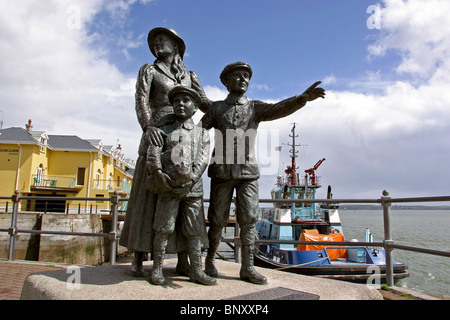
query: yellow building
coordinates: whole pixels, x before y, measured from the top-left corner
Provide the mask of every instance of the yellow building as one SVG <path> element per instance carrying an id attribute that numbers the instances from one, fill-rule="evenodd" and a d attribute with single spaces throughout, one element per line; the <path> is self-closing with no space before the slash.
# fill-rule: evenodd
<path id="1" fill-rule="evenodd" d="M 49 135 L 44 131 L 32 131 L 31 119 L 25 128 L 13 127 L 0 130 L 0 196 L 12 196 L 17 189 L 22 196 L 59 196 L 62 200 L 25 200 L 20 203 L 19 210 L 26 211 L 36 211 L 82 213 L 99 213 L 110 207 L 110 203 L 105 201 L 63 200 L 66 197 L 88 198 L 86 197 L 108 198 L 117 190 L 121 197 L 127 197 L 130 191 L 135 164 L 133 160 L 125 159 L 120 147 L 106 146 L 99 140 L 88 140 L 82 139 L 77 136 L 61 135 Z M 1 201 L 0 210 L 5 208 L 6 202 Z M 120 202 L 125 206 L 127 202 Z"/>

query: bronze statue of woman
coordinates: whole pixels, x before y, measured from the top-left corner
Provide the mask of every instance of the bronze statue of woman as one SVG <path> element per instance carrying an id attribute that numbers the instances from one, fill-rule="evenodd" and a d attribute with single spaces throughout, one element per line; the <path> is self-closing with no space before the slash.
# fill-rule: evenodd
<path id="1" fill-rule="evenodd" d="M 186 47 L 184 41 L 173 29 L 157 27 L 151 30 L 148 35 L 148 43 L 150 51 L 156 58 L 154 65 L 146 64 L 142 66 L 139 72 L 136 85 L 135 104 L 138 121 L 143 131 L 140 143 L 132 187 L 128 204 L 124 226 L 118 243 L 134 252 L 134 256 L 132 264 L 132 273 L 138 276 L 143 276 L 143 261 L 145 253 L 152 253 L 153 233 L 153 219 L 157 201 L 157 195 L 148 190 L 146 184 L 148 173 L 145 166 L 147 149 L 150 142 L 156 145 L 161 145 L 163 140 L 159 128 L 172 119 L 173 115 L 173 109 L 168 98 L 168 92 L 173 88 L 180 85 L 191 88 L 198 92 L 203 102 L 199 107 L 204 113 L 212 102 L 206 96 L 197 75 L 192 71 L 187 71 L 184 64 L 183 59 Z M 177 271 L 182 274 L 189 274 L 189 265 L 187 259 L 187 253 L 181 248 L 177 247 L 176 234 L 174 233 L 169 241 L 166 253 L 178 253 L 178 260 Z"/>

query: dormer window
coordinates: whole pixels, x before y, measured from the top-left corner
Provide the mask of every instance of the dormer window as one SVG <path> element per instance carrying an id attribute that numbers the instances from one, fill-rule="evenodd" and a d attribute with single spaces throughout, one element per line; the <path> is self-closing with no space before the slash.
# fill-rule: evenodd
<path id="1" fill-rule="evenodd" d="M 47 146 L 47 142 L 48 138 L 44 135 L 42 135 L 39 140 L 40 152 L 45 152 L 46 146 Z"/>

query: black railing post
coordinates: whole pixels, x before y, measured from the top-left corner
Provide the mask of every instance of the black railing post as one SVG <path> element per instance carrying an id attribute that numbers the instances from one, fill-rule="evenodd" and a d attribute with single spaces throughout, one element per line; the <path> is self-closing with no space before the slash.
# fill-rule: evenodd
<path id="1" fill-rule="evenodd" d="M 118 210 L 119 198 L 118 191 L 115 191 L 113 196 L 111 198 L 111 209 L 112 219 L 111 226 L 112 230 L 110 232 L 110 262 L 112 266 L 116 263 L 117 247 L 117 237 L 118 215 Z"/>
<path id="2" fill-rule="evenodd" d="M 390 287 L 394 286 L 394 282 L 393 261 L 392 250 L 393 250 L 391 246 L 393 243 L 391 231 L 390 212 L 391 202 L 391 198 L 388 191 L 384 190 L 382 194 L 381 202 L 383 209 L 384 233 L 384 242 L 386 265 L 386 284 Z"/>
<path id="3" fill-rule="evenodd" d="M 242 245 L 240 237 L 240 228 L 238 223 L 236 220 L 235 224 L 234 235 L 235 254 L 235 261 L 236 263 L 240 263 L 242 262 L 241 257 L 241 253 Z"/>
<path id="4" fill-rule="evenodd" d="M 8 260 L 11 261 L 14 259 L 14 254 L 16 235 L 17 226 L 18 212 L 18 204 L 20 200 L 19 195 L 20 194 L 19 190 L 15 190 L 15 194 L 11 197 L 13 204 L 13 208 L 10 228 L 8 230 L 9 236 L 10 234 L 9 245 Z"/>

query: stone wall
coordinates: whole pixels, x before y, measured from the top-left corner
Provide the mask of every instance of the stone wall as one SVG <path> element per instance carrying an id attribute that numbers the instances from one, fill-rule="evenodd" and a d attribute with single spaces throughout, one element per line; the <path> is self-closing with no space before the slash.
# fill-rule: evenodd
<path id="1" fill-rule="evenodd" d="M 50 261 L 59 263 L 89 265 L 99 265 L 103 263 L 104 240 L 102 237 L 57 235 L 50 235 L 42 234 L 40 242 L 39 261 Z M 97 215 L 59 214 L 45 214 L 42 218 L 42 230 L 49 231 L 81 232 L 90 233 L 102 233 L 103 231 L 101 216 Z"/>
<path id="2" fill-rule="evenodd" d="M 88 236 L 50 235 L 43 234 L 41 235 L 21 233 L 16 236 L 14 259 L 19 260 L 30 260 L 48 262 L 83 265 L 99 265 L 109 260 L 110 252 L 110 240 L 102 237 Z M 109 220 L 102 220 L 102 215 L 76 214 L 63 214 L 22 213 L 18 214 L 17 228 L 27 230 L 29 229 L 51 231 L 81 232 L 86 233 L 108 233 L 111 229 Z M 0 258 L 8 258 L 9 238 L 9 234 L 5 232 L 0 232 Z M 11 222 L 12 214 L 8 214 L 0 213 L 0 229 L 9 229 Z M 119 246 L 118 253 L 123 252 L 124 248 Z"/>
<path id="3" fill-rule="evenodd" d="M 32 260 L 37 261 L 39 256 L 39 249 L 40 235 L 36 234 L 22 233 L 16 236 L 14 255 L 14 259 L 21 260 Z M 22 213 L 18 215 L 17 222 L 17 228 L 25 230 L 41 230 L 42 213 Z M 6 232 L 0 232 L 0 258 L 8 258 L 9 243 L 10 235 Z M 0 229 L 8 229 L 11 225 L 12 213 L 0 213 Z"/>

